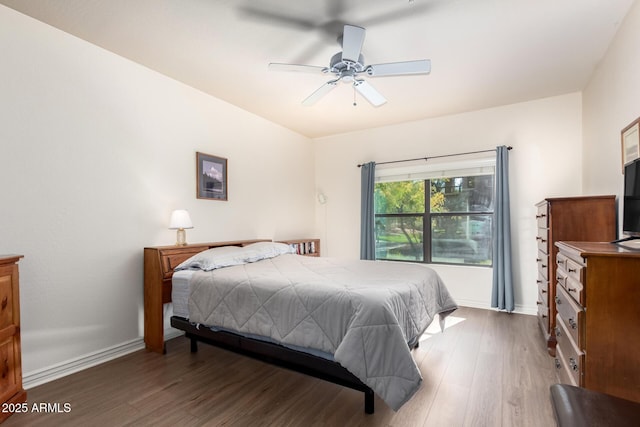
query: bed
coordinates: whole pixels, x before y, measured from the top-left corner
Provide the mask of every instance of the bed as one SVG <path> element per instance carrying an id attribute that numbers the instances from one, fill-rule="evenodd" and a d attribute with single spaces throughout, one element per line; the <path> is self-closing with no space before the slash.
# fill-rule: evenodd
<path id="1" fill-rule="evenodd" d="M 458 308 L 435 271 L 423 265 L 392 262 L 365 261 L 307 257 L 291 253 L 288 245 L 263 241 L 245 245 L 216 247 L 198 253 L 177 265 L 172 275 L 173 326 L 184 331 L 191 340 L 191 351 L 197 351 L 197 342 L 203 341 L 324 379 L 364 392 L 366 413 L 374 413 L 374 393 L 379 395 L 392 410 L 398 410 L 418 389 L 422 379 L 411 353 L 425 329 L 438 314 L 442 318 Z"/>

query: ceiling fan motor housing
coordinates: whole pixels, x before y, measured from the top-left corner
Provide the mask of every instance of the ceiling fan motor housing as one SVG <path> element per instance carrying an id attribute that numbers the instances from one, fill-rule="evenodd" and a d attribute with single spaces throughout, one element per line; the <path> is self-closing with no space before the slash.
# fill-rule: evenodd
<path id="1" fill-rule="evenodd" d="M 357 73 L 362 73 L 365 69 L 364 62 L 364 58 L 362 54 L 359 55 L 358 62 L 344 61 L 342 59 L 342 52 L 339 52 L 332 56 L 330 63 L 330 72 L 336 75 L 340 79 L 346 82 L 350 82 L 354 80 Z"/>

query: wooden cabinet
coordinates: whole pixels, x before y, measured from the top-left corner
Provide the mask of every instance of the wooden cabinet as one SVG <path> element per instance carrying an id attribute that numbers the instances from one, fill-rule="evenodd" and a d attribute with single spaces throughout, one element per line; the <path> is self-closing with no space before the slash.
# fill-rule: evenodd
<path id="1" fill-rule="evenodd" d="M 279 242 L 288 244 L 294 249 L 297 254 L 308 256 L 320 256 L 320 239 L 294 239 L 292 240 L 284 240 Z"/>
<path id="2" fill-rule="evenodd" d="M 559 382 L 582 387 L 626 399 L 640 402 L 640 251 L 627 249 L 619 245 L 594 242 L 558 242 L 556 298 L 557 314 L 555 332 L 557 343 L 555 359 Z"/>
<path id="3" fill-rule="evenodd" d="M 26 394 L 22 384 L 20 325 L 19 282 L 18 261 L 23 257 L 20 255 L 0 255 L 0 370 L 1 374 L 0 383 L 0 400 L 3 404 L 0 414 L 0 422 L 10 416 L 12 412 L 4 412 L 11 409 L 11 405 L 26 402 Z"/>
<path id="4" fill-rule="evenodd" d="M 561 198 L 548 198 L 536 204 L 537 212 L 537 258 L 538 320 L 550 354 L 555 355 L 556 338 L 555 331 L 556 305 L 555 307 L 556 260 L 557 248 L 554 243 L 561 240 L 586 241 L 599 241 L 608 242 L 616 239 L 616 219 L 615 196 L 608 196 L 573 197 Z"/>

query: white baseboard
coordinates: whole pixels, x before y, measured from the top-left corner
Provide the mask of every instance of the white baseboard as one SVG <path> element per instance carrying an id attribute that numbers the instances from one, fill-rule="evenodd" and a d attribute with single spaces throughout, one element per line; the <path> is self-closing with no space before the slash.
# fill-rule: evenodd
<path id="1" fill-rule="evenodd" d="M 480 302 L 472 300 L 463 300 L 456 298 L 456 301 L 460 307 L 461 306 L 476 308 L 491 310 L 496 310 L 496 308 L 491 307 L 489 303 Z M 537 315 L 537 307 L 531 307 L 519 305 L 515 304 L 514 313 L 530 315 Z"/>
<path id="2" fill-rule="evenodd" d="M 136 351 L 143 350 L 145 347 L 143 338 L 141 337 L 133 340 L 110 347 L 76 358 L 28 373 L 23 374 L 23 386 L 26 390 L 86 369 L 129 354 Z M 165 340 L 177 337 L 184 333 L 173 328 L 170 330 L 165 331 Z"/>

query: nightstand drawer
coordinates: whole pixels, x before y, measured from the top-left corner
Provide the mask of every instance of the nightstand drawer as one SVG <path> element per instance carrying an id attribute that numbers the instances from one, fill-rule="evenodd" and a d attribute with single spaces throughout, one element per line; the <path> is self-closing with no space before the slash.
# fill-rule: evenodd
<path id="1" fill-rule="evenodd" d="M 558 316 L 556 324 L 563 323 L 566 330 L 580 349 L 584 348 L 583 335 L 584 337 L 583 328 L 584 330 L 583 319 L 584 312 L 581 306 L 579 305 L 570 297 L 562 286 L 557 286 L 556 293 L 556 305 Z"/>

